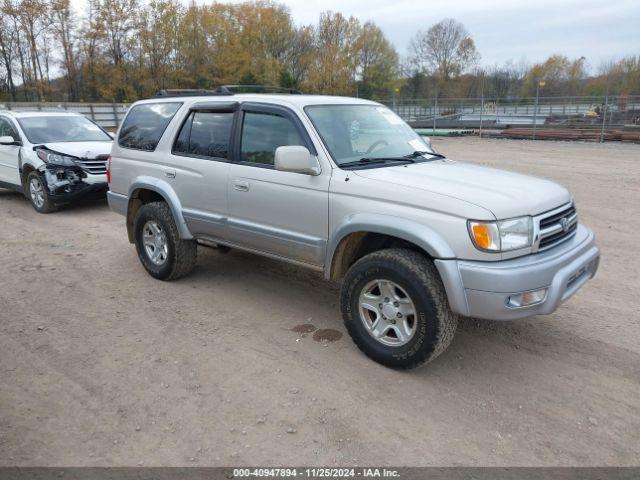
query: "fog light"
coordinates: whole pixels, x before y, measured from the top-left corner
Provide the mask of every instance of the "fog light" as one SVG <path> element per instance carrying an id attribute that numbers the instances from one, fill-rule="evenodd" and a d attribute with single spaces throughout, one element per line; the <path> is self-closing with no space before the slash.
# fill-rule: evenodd
<path id="1" fill-rule="evenodd" d="M 547 293 L 547 288 L 539 290 L 521 293 L 520 294 L 512 295 L 507 298 L 507 305 L 511 307 L 524 307 L 533 305 L 544 301 Z"/>

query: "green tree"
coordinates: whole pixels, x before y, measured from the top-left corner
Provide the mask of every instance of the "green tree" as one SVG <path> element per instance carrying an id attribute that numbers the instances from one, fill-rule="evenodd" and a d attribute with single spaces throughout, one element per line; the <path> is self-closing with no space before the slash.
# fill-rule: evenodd
<path id="1" fill-rule="evenodd" d="M 357 72 L 359 78 L 358 95 L 371 98 L 376 95 L 387 95 L 395 82 L 398 74 L 398 56 L 393 46 L 386 38 L 381 29 L 372 22 L 366 22 L 360 30 L 356 40 Z"/>

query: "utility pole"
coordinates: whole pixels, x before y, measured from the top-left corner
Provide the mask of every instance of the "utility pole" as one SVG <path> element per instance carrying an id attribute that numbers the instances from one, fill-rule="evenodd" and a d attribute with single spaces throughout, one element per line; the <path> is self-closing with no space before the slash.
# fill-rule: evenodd
<path id="1" fill-rule="evenodd" d="M 480 116 L 479 135 L 480 140 L 482 137 L 483 117 L 484 103 L 484 70 L 481 70 L 481 105 Z"/>
<path id="2" fill-rule="evenodd" d="M 537 139 L 536 138 L 537 117 L 539 102 L 539 90 L 545 86 L 545 81 L 537 81 L 536 86 L 536 95 L 534 112 L 533 125 L 533 140 Z"/>
<path id="3" fill-rule="evenodd" d="M 432 135 L 435 135 L 436 126 L 436 122 L 438 103 L 438 89 L 436 85 L 435 94 L 434 104 L 433 119 L 433 128 Z"/>
<path id="4" fill-rule="evenodd" d="M 600 143 L 604 143 L 605 126 L 607 110 L 608 103 L 609 87 L 609 73 L 607 73 L 606 88 L 606 90 L 604 102 L 602 114 L 603 119 L 601 129 L 600 139 Z"/>
<path id="5" fill-rule="evenodd" d="M 604 143 L 605 127 L 606 118 L 607 114 L 608 100 L 608 92 L 604 100 L 602 115 L 603 120 L 602 121 L 600 139 L 600 143 Z"/>

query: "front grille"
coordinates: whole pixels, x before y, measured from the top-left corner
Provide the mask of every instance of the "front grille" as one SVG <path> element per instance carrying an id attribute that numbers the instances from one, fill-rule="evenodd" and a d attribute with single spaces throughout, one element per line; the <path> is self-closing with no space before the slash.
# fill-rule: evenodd
<path id="1" fill-rule="evenodd" d="M 574 234 L 577 229 L 578 223 L 577 213 L 574 205 L 572 204 L 564 208 L 553 211 L 545 216 L 541 216 L 538 221 L 539 229 L 539 238 L 538 251 L 546 250 L 568 239 Z"/>
<path id="2" fill-rule="evenodd" d="M 108 155 L 102 155 L 92 159 L 75 159 L 74 162 L 87 173 L 95 175 L 102 174 L 106 174 L 107 166 Z"/>

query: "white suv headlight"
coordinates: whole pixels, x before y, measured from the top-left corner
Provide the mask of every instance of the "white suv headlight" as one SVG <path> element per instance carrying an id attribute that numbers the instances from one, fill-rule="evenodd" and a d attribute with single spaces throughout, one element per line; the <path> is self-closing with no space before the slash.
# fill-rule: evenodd
<path id="1" fill-rule="evenodd" d="M 36 152 L 37 156 L 43 161 L 48 164 L 59 166 L 74 166 L 76 165 L 72 157 L 70 157 L 43 149 L 37 149 Z"/>
<path id="2" fill-rule="evenodd" d="M 521 217 L 492 222 L 469 221 L 468 224 L 469 233 L 473 243 L 478 249 L 486 251 L 495 252 L 507 251 L 519 249 L 531 246 L 533 234 L 533 222 L 530 216 Z"/>

